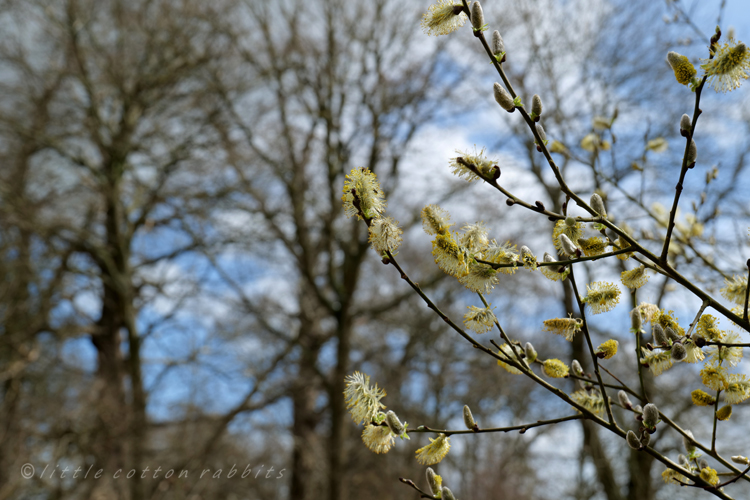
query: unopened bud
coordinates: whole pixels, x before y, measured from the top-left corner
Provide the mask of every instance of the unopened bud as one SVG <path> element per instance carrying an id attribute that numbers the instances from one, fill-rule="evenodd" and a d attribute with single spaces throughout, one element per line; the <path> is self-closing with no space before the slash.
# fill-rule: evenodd
<path id="1" fill-rule="evenodd" d="M 690 463 L 686 456 L 683 454 L 679 454 L 678 457 L 678 462 L 680 466 L 688 470 L 690 470 Z"/>
<path id="2" fill-rule="evenodd" d="M 626 392 L 622 390 L 621 389 L 618 393 L 618 397 L 620 404 L 623 408 L 629 409 L 633 406 Z"/>
<path id="3" fill-rule="evenodd" d="M 642 318 L 641 313 L 639 308 L 635 308 L 630 312 L 631 324 L 631 328 L 637 333 L 641 331 L 642 325 Z"/>
<path id="4" fill-rule="evenodd" d="M 647 447 L 650 441 L 650 434 L 646 432 L 645 432 L 641 434 L 640 442 L 642 447 Z"/>
<path id="5" fill-rule="evenodd" d="M 385 421 L 387 425 L 393 434 L 399 436 L 403 434 L 405 429 L 403 425 L 393 411 L 389 411 L 386 413 L 386 417 Z"/>
<path id="6" fill-rule="evenodd" d="M 730 405 L 726 405 L 716 411 L 716 416 L 719 420 L 723 421 L 727 420 L 731 417 L 732 413 L 732 406 Z"/>
<path id="7" fill-rule="evenodd" d="M 455 500 L 455 497 L 451 491 L 451 490 L 446 487 L 443 487 L 442 490 L 441 498 L 444 500 Z"/>
<path id="8" fill-rule="evenodd" d="M 606 210 L 602 199 L 600 195 L 596 193 L 591 195 L 590 204 L 593 210 L 598 213 L 601 217 L 606 218 L 607 216 Z"/>
<path id="9" fill-rule="evenodd" d="M 688 430 L 684 432 L 688 435 L 683 437 L 683 445 L 687 453 L 690 455 L 694 453 L 696 449 L 694 438 L 692 431 Z"/>
<path id="10" fill-rule="evenodd" d="M 528 341 L 525 345 L 525 351 L 527 362 L 530 364 L 534 362 L 537 358 L 538 355 L 532 344 Z"/>
<path id="11" fill-rule="evenodd" d="M 571 364 L 571 366 L 572 370 L 575 375 L 579 376 L 583 374 L 583 370 L 578 360 L 574 359 Z"/>
<path id="12" fill-rule="evenodd" d="M 632 409 L 634 412 L 640 415 L 643 411 L 643 407 L 642 409 L 641 405 L 634 405 Z"/>
<path id="13" fill-rule="evenodd" d="M 565 224 L 569 227 L 576 227 L 577 223 L 576 219 L 573 217 L 568 216 L 565 220 Z"/>
<path id="14" fill-rule="evenodd" d="M 511 96 L 499 83 L 495 82 L 493 88 L 494 86 L 494 95 L 495 99 L 502 108 L 509 112 L 513 112 L 515 109 L 515 105 Z"/>
<path id="15" fill-rule="evenodd" d="M 643 409 L 644 424 L 647 428 L 651 429 L 655 428 L 659 420 L 659 411 L 655 404 L 650 403 L 645 405 Z"/>
<path id="16" fill-rule="evenodd" d="M 532 98 L 532 103 L 531 108 L 532 116 L 537 122 L 541 115 L 543 108 L 541 99 L 539 95 L 535 94 Z"/>
<path id="17" fill-rule="evenodd" d="M 708 467 L 709 465 L 708 461 L 704 458 L 701 458 L 699 462 L 699 466 L 700 470 L 702 470 Z"/>
<path id="18" fill-rule="evenodd" d="M 692 123 L 690 118 L 687 114 L 683 114 L 680 121 L 680 129 L 681 135 L 685 136 L 686 137 L 690 131 Z"/>
<path id="19" fill-rule="evenodd" d="M 482 8 L 479 1 L 474 1 L 471 7 L 471 21 L 473 26 L 475 30 L 479 30 L 485 25 L 485 21 L 483 13 Z"/>
<path id="20" fill-rule="evenodd" d="M 690 145 L 689 145 L 687 153 L 687 164 L 688 166 L 696 162 L 697 158 L 697 147 L 695 141 L 691 139 Z"/>
<path id="21" fill-rule="evenodd" d="M 655 324 L 652 328 L 652 334 L 655 345 L 659 345 L 666 344 L 668 340 L 666 335 L 663 329 L 660 324 Z"/>
<path id="22" fill-rule="evenodd" d="M 545 131 L 543 127 L 540 123 L 536 123 L 535 127 L 538 134 L 542 142 L 546 141 L 547 139 Z"/>
<path id="23" fill-rule="evenodd" d="M 732 456 L 731 459 L 734 462 L 738 464 L 746 464 L 744 465 L 750 464 L 750 459 L 748 459 L 748 457 L 737 455 L 739 456 Z"/>
<path id="24" fill-rule="evenodd" d="M 468 430 L 472 430 L 476 427 L 476 423 L 470 409 L 468 405 L 463 406 L 463 414 L 464 422 Z"/>
<path id="25" fill-rule="evenodd" d="M 428 467 L 426 471 L 426 476 L 429 488 L 432 495 L 435 496 L 440 493 L 441 487 L 440 483 L 437 478 L 437 476 L 432 468 Z"/>
<path id="26" fill-rule="evenodd" d="M 669 327 L 667 327 L 665 331 L 666 336 L 674 342 L 680 341 L 681 337 L 677 334 L 673 328 Z"/>
<path id="27" fill-rule="evenodd" d="M 491 42 L 492 52 L 497 58 L 506 51 L 504 46 L 504 42 L 498 30 L 493 31 Z"/>
<path id="28" fill-rule="evenodd" d="M 577 248 L 566 234 L 561 234 L 559 238 L 562 248 L 564 253 L 570 256 L 575 256 Z"/>
<path id="29" fill-rule="evenodd" d="M 543 262 L 548 263 L 556 262 L 556 260 L 547 252 L 546 251 L 543 258 Z"/>
<path id="30" fill-rule="evenodd" d="M 671 355 L 672 359 L 676 361 L 680 361 L 684 360 L 687 356 L 687 352 L 685 348 L 681 342 L 677 342 L 673 344 L 671 351 Z"/>
<path id="31" fill-rule="evenodd" d="M 641 444 L 639 439 L 637 435 L 631 430 L 630 429 L 627 433 L 626 438 L 627 444 L 633 449 L 637 450 L 641 448 Z"/>

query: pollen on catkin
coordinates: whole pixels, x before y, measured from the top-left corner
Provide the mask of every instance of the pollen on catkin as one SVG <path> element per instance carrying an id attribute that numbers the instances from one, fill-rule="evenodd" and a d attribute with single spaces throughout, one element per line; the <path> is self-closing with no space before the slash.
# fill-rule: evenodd
<path id="1" fill-rule="evenodd" d="M 618 350 L 619 342 L 613 339 L 610 339 L 603 343 L 597 348 L 596 353 L 599 358 L 604 359 L 609 359 L 616 355 Z"/>
<path id="2" fill-rule="evenodd" d="M 418 462 L 423 465 L 432 465 L 440 462 L 447 454 L 450 449 L 449 437 L 444 434 L 440 433 L 436 439 L 429 438 L 431 443 L 421 448 L 416 451 L 416 457 Z"/>
<path id="3" fill-rule="evenodd" d="M 442 483 L 442 477 L 436 474 L 432 468 L 428 467 L 426 471 L 426 476 L 429 488 L 433 496 L 436 496 L 441 491 Z"/>
<path id="4" fill-rule="evenodd" d="M 454 223 L 450 223 L 450 213 L 446 210 L 437 205 L 432 204 L 432 205 L 425 206 L 421 212 L 422 226 L 424 231 L 429 235 L 445 234 Z"/>
<path id="5" fill-rule="evenodd" d="M 675 77 L 679 84 L 688 85 L 697 72 L 694 66 L 689 60 L 687 56 L 684 56 L 672 51 L 667 54 L 667 61 L 673 70 Z"/>
<path id="6" fill-rule="evenodd" d="M 725 279 L 725 286 L 720 291 L 721 295 L 728 300 L 738 305 L 744 305 L 744 300 L 747 287 L 747 277 L 734 275 L 732 279 Z"/>
<path id="7" fill-rule="evenodd" d="M 682 474 L 672 469 L 665 469 L 662 473 L 662 478 L 666 484 L 686 484 L 687 478 Z"/>
<path id="8" fill-rule="evenodd" d="M 383 192 L 377 180 L 377 176 L 372 172 L 364 167 L 360 167 L 351 170 L 350 174 L 345 177 L 342 200 L 346 216 L 351 217 L 356 215 L 362 221 L 362 214 L 367 218 L 376 218 L 381 216 L 385 210 L 386 204 Z M 361 212 L 355 205 L 355 195 L 359 202 Z"/>
<path id="9" fill-rule="evenodd" d="M 501 245 L 492 240 L 487 248 L 482 252 L 483 260 L 496 264 L 507 265 L 512 265 L 512 267 L 502 267 L 497 269 L 497 271 L 507 274 L 511 274 L 515 273 L 519 257 L 516 250 L 516 246 L 508 242 Z"/>
<path id="10" fill-rule="evenodd" d="M 707 348 L 708 361 L 714 364 L 723 364 L 731 366 L 736 366 L 741 360 L 743 356 L 743 348 L 740 346 L 732 347 L 712 345 Z M 729 332 L 724 340 L 725 343 L 730 344 L 738 343 L 741 341 L 738 334 L 735 332 Z"/>
<path id="11" fill-rule="evenodd" d="M 621 282 L 627 287 L 632 290 L 638 289 L 647 283 L 649 278 L 645 267 L 642 263 L 639 267 L 628 271 L 623 271 L 621 274 Z"/>
<path id="12" fill-rule="evenodd" d="M 496 318 L 491 309 L 491 305 L 485 308 L 480 308 L 473 306 L 468 306 L 469 312 L 466 313 L 463 318 L 464 324 L 467 328 L 479 334 L 487 333 L 494 325 Z"/>
<path id="13" fill-rule="evenodd" d="M 557 281 L 566 278 L 568 273 L 567 270 L 562 273 L 558 272 L 560 267 L 555 265 L 549 265 L 545 266 L 540 266 L 540 270 L 543 275 L 547 278 L 553 281 Z M 545 252 L 543 260 L 544 263 L 552 263 L 557 262 L 549 253 Z"/>
<path id="14" fill-rule="evenodd" d="M 670 328 L 680 337 L 684 337 L 685 333 L 683 328 L 679 324 L 677 320 L 674 316 L 674 311 L 670 310 L 668 311 L 660 310 L 659 315 L 653 318 L 653 323 L 658 324 L 663 327 L 665 331 Z"/>
<path id="15" fill-rule="evenodd" d="M 642 318 L 644 323 L 650 323 L 655 316 L 657 316 L 660 311 L 658 307 L 654 304 L 643 302 L 641 302 L 638 307 L 639 311 L 641 312 Z"/>
<path id="16" fill-rule="evenodd" d="M 697 389 L 691 392 L 691 399 L 694 405 L 699 406 L 710 406 L 715 403 L 715 399 L 710 395 L 701 389 Z"/>
<path id="17" fill-rule="evenodd" d="M 378 254 L 382 254 L 387 251 L 394 253 L 398 248 L 402 241 L 401 235 L 403 231 L 399 227 L 397 221 L 390 217 L 382 217 L 373 220 L 369 229 L 369 241 L 372 247 Z"/>
<path id="18" fill-rule="evenodd" d="M 714 342 L 719 341 L 724 337 L 724 333 L 718 326 L 718 322 L 717 318 L 709 314 L 703 314 L 696 325 L 696 333 L 708 341 L 712 341 Z"/>
<path id="19" fill-rule="evenodd" d="M 520 250 L 520 255 L 524 268 L 528 269 L 531 271 L 537 270 L 537 261 L 536 257 L 527 246 L 522 246 Z"/>
<path id="20" fill-rule="evenodd" d="M 380 401 L 387 393 L 382 389 L 378 388 L 377 384 L 370 386 L 370 377 L 360 372 L 355 372 L 354 374 L 345 377 L 346 387 L 344 393 L 347 406 L 355 423 L 369 423 L 378 413 L 381 408 L 386 408 Z"/>
<path id="21" fill-rule="evenodd" d="M 436 36 L 448 34 L 456 30 L 460 27 L 464 25 L 468 18 L 463 9 L 462 3 L 451 0 L 438 0 L 436 4 L 431 5 L 423 15 L 421 23 L 423 30 L 426 34 Z"/>
<path id="22" fill-rule="evenodd" d="M 467 288 L 475 292 L 489 293 L 498 282 L 497 273 L 492 267 L 472 260 L 467 274 L 459 278 L 459 281 Z"/>
<path id="23" fill-rule="evenodd" d="M 615 284 L 607 282 L 595 282 L 587 285 L 587 296 L 582 299 L 584 303 L 588 304 L 591 309 L 592 314 L 598 314 L 609 311 L 615 307 L 619 302 L 620 290 Z"/>
<path id="24" fill-rule="evenodd" d="M 747 376 L 743 374 L 731 374 L 726 377 L 726 386 L 724 392 L 724 401 L 728 404 L 738 404 L 747 399 L 750 398 L 750 381 Z"/>
<path id="25" fill-rule="evenodd" d="M 696 363 L 704 360 L 705 357 L 700 347 L 699 348 L 692 339 L 687 339 L 683 344 L 686 350 L 687 354 L 683 361 L 687 363 Z"/>
<path id="26" fill-rule="evenodd" d="M 673 366 L 673 360 L 669 351 L 664 351 L 658 350 L 650 351 L 645 348 L 642 348 L 642 363 L 646 364 L 654 376 L 658 376 Z"/>
<path id="27" fill-rule="evenodd" d="M 459 245 L 472 254 L 480 252 L 489 245 L 488 233 L 484 223 L 480 221 L 473 224 L 464 224 L 461 229 L 462 232 L 459 238 Z"/>
<path id="28" fill-rule="evenodd" d="M 727 369 L 723 367 L 706 364 L 700 372 L 702 383 L 709 388 L 717 391 L 726 389 L 728 385 L 727 373 Z"/>
<path id="29" fill-rule="evenodd" d="M 584 223 L 576 222 L 573 218 L 573 225 L 567 224 L 565 220 L 558 220 L 554 227 L 552 235 L 553 243 L 556 250 L 561 251 L 563 250 L 560 240 L 560 236 L 564 234 L 573 242 L 577 242 L 584 234 L 585 227 Z"/>
<path id="30" fill-rule="evenodd" d="M 448 274 L 459 278 L 465 275 L 469 272 L 465 256 L 463 251 L 456 242 L 453 234 L 447 232 L 442 234 L 438 234 L 432 243 L 433 247 L 432 253 L 435 261 L 439 268 Z"/>
<path id="31" fill-rule="evenodd" d="M 606 242 L 603 238 L 597 237 L 592 237 L 590 238 L 581 238 L 577 240 L 579 247 L 587 257 L 602 255 L 606 250 L 607 246 Z"/>
<path id="32" fill-rule="evenodd" d="M 582 323 L 582 319 L 572 318 L 555 318 L 542 321 L 544 325 L 544 330 L 564 337 L 568 341 L 572 342 L 575 335 L 581 329 Z"/>
<path id="33" fill-rule="evenodd" d="M 701 469 L 700 474 L 701 479 L 714 486 L 718 485 L 719 481 L 718 474 L 716 470 L 709 467 L 704 467 L 706 468 Z"/>
<path id="34" fill-rule="evenodd" d="M 565 363 L 558 359 L 548 359 L 543 362 L 543 367 L 544 373 L 548 376 L 552 378 L 566 378 L 569 374 L 569 367 Z"/>
<path id="35" fill-rule="evenodd" d="M 599 416 L 603 415 L 605 411 L 605 406 L 604 401 L 598 391 L 593 391 L 590 393 L 584 389 L 581 389 L 571 394 L 570 397 L 573 401 L 587 410 Z"/>
<path id="36" fill-rule="evenodd" d="M 386 426 L 366 425 L 362 433 L 362 440 L 369 450 L 378 454 L 383 454 L 388 452 L 394 444 L 394 437 L 390 429 Z"/>
<path id="37" fill-rule="evenodd" d="M 465 178 L 468 182 L 472 182 L 481 178 L 490 178 L 492 175 L 491 171 L 497 160 L 490 159 L 485 156 L 484 148 L 478 152 L 475 151 L 473 154 L 456 150 L 458 156 L 450 159 L 451 160 L 449 165 L 452 170 L 452 173 L 460 178 Z"/>
<path id="38" fill-rule="evenodd" d="M 704 75 L 708 77 L 707 82 L 709 86 L 713 87 L 716 92 L 724 92 L 731 91 L 740 87 L 742 81 L 747 79 L 750 71 L 750 52 L 744 43 L 731 40 L 719 47 L 715 52 L 713 59 L 702 59 L 701 69 L 704 71 Z"/>

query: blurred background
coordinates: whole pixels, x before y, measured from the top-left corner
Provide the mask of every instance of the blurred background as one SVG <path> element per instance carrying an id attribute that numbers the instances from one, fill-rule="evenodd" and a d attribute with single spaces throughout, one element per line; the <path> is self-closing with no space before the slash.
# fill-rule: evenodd
<path id="1" fill-rule="evenodd" d="M 462 428 L 461 407 L 468 403 L 481 427 L 511 425 L 571 414 L 571 408 L 471 349 L 420 301 L 368 245 L 365 224 L 343 217 L 340 199 L 345 173 L 362 165 L 377 173 L 388 198 L 388 212 L 405 229 L 399 262 L 441 308 L 458 321 L 477 298 L 435 266 L 418 214 L 430 202 L 449 208 L 457 223 L 484 221 L 494 239 L 528 246 L 539 256 L 553 251 L 552 223 L 506 201 L 488 186 L 451 177 L 448 158 L 481 148 L 502 167 L 501 184 L 529 203 L 538 200 L 557 212 L 565 200 L 518 113 L 507 115 L 492 99 L 493 69 L 467 25 L 448 36 L 430 37 L 419 26 L 430 1 L 254 0 L 0 0 L 0 499 L 327 499 L 418 498 L 398 477 L 410 477 L 425 487 L 414 451 L 429 441 L 421 433 L 382 456 L 370 453 L 343 405 L 344 376 L 360 369 L 389 393 L 383 402 L 413 427 Z M 485 20 L 506 40 L 508 76 L 526 103 L 535 92 L 543 98 L 546 136 L 567 146 L 569 154 L 555 156 L 570 185 L 586 199 L 598 189 L 612 218 L 653 249 L 660 247 L 684 148 L 678 125 L 682 113 L 692 114 L 694 95 L 675 81 L 664 55 L 672 49 L 698 63 L 717 24 L 740 40 L 750 39 L 750 14 L 743 0 L 710 1 L 596 0 L 485 1 Z M 699 497 L 696 492 L 661 482 L 662 466 L 585 422 L 569 422 L 524 433 L 454 437 L 450 454 L 436 468 L 459 499 L 503 499 L 648 500 Z M 750 120 L 747 87 L 725 95 L 705 90 L 697 133 L 698 165 L 689 172 L 671 256 L 679 271 L 716 297 L 725 277 L 743 273 L 748 255 Z M 542 357 L 585 360 L 581 335 L 572 344 L 541 330 L 543 321 L 575 310 L 570 286 L 521 270 L 502 279 L 489 298 L 510 337 L 533 342 Z M 615 311 L 592 319 L 595 342 L 618 338 L 622 353 L 606 365 L 632 384 L 635 348 L 627 312 L 641 300 L 672 310 L 686 327 L 701 302 L 658 275 L 634 296 L 625 293 Z M 690 405 L 689 392 L 701 386 L 696 367 L 684 365 L 646 381 L 660 408 L 703 441 L 710 438 L 711 413 Z M 720 427 L 718 447 L 725 456 L 750 453 L 750 438 L 742 429 L 747 405 L 737 405 L 734 418 Z M 585 263 L 585 281 L 616 280 L 630 262 Z M 674 460 L 682 445 L 676 432 L 662 428 L 651 443 Z M 592 133 L 611 148 L 593 148 L 580 141 Z M 744 499 L 746 484 L 726 488 Z M 613 125 L 594 128 L 594 117 L 603 117 Z M 619 421 L 635 428 L 630 416 L 616 412 Z M 571 393 L 575 384 L 564 379 L 558 386 Z"/>

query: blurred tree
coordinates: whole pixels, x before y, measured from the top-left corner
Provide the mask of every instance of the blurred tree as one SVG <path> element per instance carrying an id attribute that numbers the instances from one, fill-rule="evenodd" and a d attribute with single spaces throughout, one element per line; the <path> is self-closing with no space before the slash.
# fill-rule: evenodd
<path id="1" fill-rule="evenodd" d="M 41 497 L 159 499 L 202 498 L 377 498 L 404 494 L 394 477 L 415 465 L 412 447 L 400 445 L 386 460 L 363 448 L 344 412 L 344 375 L 368 366 L 389 393 L 388 404 L 412 422 L 453 423 L 466 403 L 485 421 L 531 421 L 547 415 L 531 384 L 498 378 L 497 367 L 457 342 L 370 251 L 363 224 L 343 218 L 340 200 L 344 174 L 361 165 L 377 172 L 405 232 L 416 243 L 399 256 L 440 299 L 441 306 L 459 316 L 470 298 L 445 283 L 413 231 L 423 204 L 444 201 L 466 188 L 440 179 L 448 158 L 426 165 L 433 144 L 416 143 L 421 132 L 463 112 L 487 109 L 491 80 L 470 36 L 471 49 L 426 37 L 418 28 L 419 12 L 394 0 L 362 2 L 326 1 L 66 0 L 57 2 L 2 0 L 0 56 L 0 303 L 0 403 L 0 498 L 26 498 L 31 489 Z M 671 99 L 663 53 L 694 26 L 676 23 L 662 30 L 662 6 L 653 2 L 548 2 L 504 2 L 501 19 L 487 18 L 506 38 L 509 72 L 522 96 L 543 95 L 547 135 L 564 143 L 571 153 L 560 165 L 589 190 L 607 190 L 613 215 L 631 202 L 633 182 L 648 187 L 635 196 L 644 215 L 654 215 L 646 200 L 672 195 L 673 177 L 655 169 L 646 141 L 672 131 L 685 103 Z M 447 459 L 447 472 L 458 471 L 466 497 L 497 498 L 548 494 L 560 485 L 547 483 L 548 453 L 536 449 L 555 429 L 474 442 Z M 17 473 L 23 463 L 57 459 L 96 465 L 108 470 L 153 467 L 228 469 L 228 462 L 277 463 L 289 451 L 289 470 L 279 483 L 173 481 L 25 482 Z M 570 484 L 570 498 L 654 499 L 651 461 L 636 453 L 612 457 L 607 437 L 583 426 L 578 485 Z M 565 200 L 521 126 L 501 128 L 503 142 L 479 119 L 475 133 L 531 174 L 518 184 L 537 191 L 556 212 Z M 520 215 L 503 219 L 506 207 L 480 194 L 459 204 L 479 209 L 496 233 L 522 244 L 547 240 L 552 229 Z M 740 182 L 707 185 L 691 187 L 707 193 L 695 210 L 701 224 L 719 226 L 717 204 L 736 195 Z M 689 227 L 676 244 L 675 265 L 697 262 L 714 268 L 714 240 L 690 235 Z M 508 319 L 519 334 L 537 333 L 542 306 L 573 309 L 570 287 L 560 286 L 557 304 L 541 300 Z M 516 312 L 517 299 L 539 297 L 547 289 L 525 274 L 498 286 L 499 308 Z M 591 131 L 619 146 L 606 154 L 576 146 Z M 612 117 L 616 109 L 620 116 L 611 129 L 592 129 L 593 116 Z M 747 151 L 736 153 L 732 179 L 743 175 Z M 636 236 L 658 238 L 659 224 L 643 223 Z M 569 357 L 584 358 L 580 336 Z M 448 143 L 456 129 L 436 135 Z M 732 215 L 748 213 L 738 204 Z"/>
<path id="2" fill-rule="evenodd" d="M 72 391 L 92 391 L 90 397 L 77 400 L 92 403 L 96 418 L 85 420 L 94 427 L 76 429 L 78 452 L 106 470 L 143 468 L 147 445 L 147 395 L 143 375 L 143 342 L 150 332 L 141 330 L 148 299 L 159 295 L 168 282 L 152 277 L 154 266 L 164 266 L 202 244 L 183 228 L 197 225 L 210 211 L 204 200 L 212 202 L 221 194 L 221 182 L 208 176 L 212 169 L 209 152 L 214 141 L 208 126 L 219 102 L 210 92 L 207 67 L 225 50 L 226 42 L 212 24 L 222 6 L 200 2 L 142 2 L 70 0 L 56 3 L 3 1 L 2 88 L 2 131 L 4 172 L 3 211 L 8 230 L 3 242 L 10 252 L 4 264 L 16 270 L 5 275 L 12 283 L 5 304 L 5 351 L 27 359 L 39 334 L 50 333 L 57 342 L 85 332 L 97 354 L 95 381 L 88 387 L 74 387 Z M 96 483 L 95 497 L 143 499 L 146 494 L 143 481 L 115 481 L 108 475 Z M 6 383 L 9 426 L 14 420 L 13 397 L 27 374 L 17 368 Z"/>

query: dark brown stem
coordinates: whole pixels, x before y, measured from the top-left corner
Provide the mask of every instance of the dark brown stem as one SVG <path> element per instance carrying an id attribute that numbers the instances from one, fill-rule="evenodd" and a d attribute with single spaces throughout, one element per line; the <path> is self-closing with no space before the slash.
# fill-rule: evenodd
<path id="1" fill-rule="evenodd" d="M 712 437 L 711 446 L 711 451 L 716 454 L 715 442 L 716 444 L 717 428 L 718 416 L 717 416 L 719 401 L 719 396 L 722 391 L 718 390 L 716 394 L 714 406 L 713 425 Z"/>
<path id="2" fill-rule="evenodd" d="M 406 431 L 409 433 L 429 433 L 444 434 L 448 436 L 455 434 L 471 434 L 480 433 L 507 432 L 519 430 L 523 433 L 528 429 L 536 427 L 574 420 L 578 420 L 586 418 L 583 414 L 578 414 L 549 420 L 540 420 L 534 423 L 513 426 L 494 428 L 480 428 L 477 430 L 443 430 L 433 429 L 426 426 L 422 426 L 417 429 Z"/>
<path id="3" fill-rule="evenodd" d="M 695 91 L 695 98 L 694 111 L 690 131 L 688 131 L 686 138 L 686 143 L 682 162 L 682 166 L 678 182 L 676 186 L 676 191 L 667 227 L 667 231 L 660 259 L 659 261 L 663 267 L 667 267 L 667 260 L 670 242 L 674 226 L 674 221 L 680 196 L 683 189 L 683 183 L 688 169 L 692 167 L 688 162 L 688 156 L 696 125 L 701 112 L 699 107 L 702 90 L 708 76 L 704 76 Z"/>
<path id="4" fill-rule="evenodd" d="M 426 498 L 431 499 L 438 500 L 438 498 L 424 491 L 417 486 L 416 485 L 413 480 L 405 478 L 399 478 L 399 481 L 411 487 L 420 493 L 420 498 Z"/>

